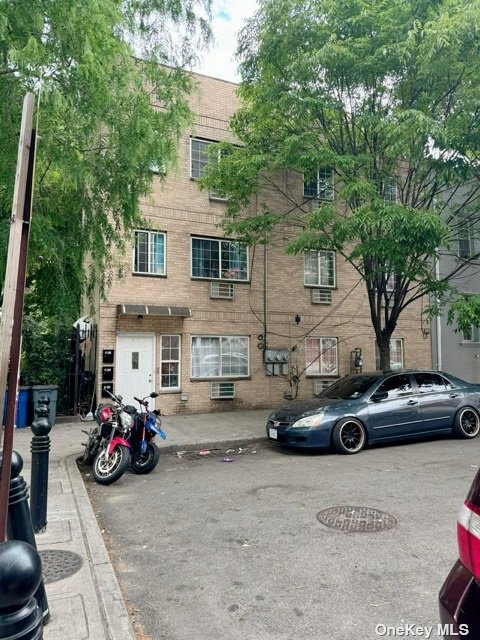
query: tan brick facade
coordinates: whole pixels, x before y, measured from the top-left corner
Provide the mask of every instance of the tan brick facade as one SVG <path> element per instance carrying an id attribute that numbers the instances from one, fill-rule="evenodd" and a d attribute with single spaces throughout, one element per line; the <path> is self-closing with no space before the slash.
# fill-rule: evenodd
<path id="1" fill-rule="evenodd" d="M 165 333 L 181 335 L 180 391 L 162 391 L 156 403 L 166 414 L 230 410 L 234 408 L 275 407 L 284 402 L 283 393 L 298 393 L 298 398 L 313 397 L 315 378 L 305 376 L 305 334 L 314 337 L 334 337 L 338 339 L 338 375 L 346 375 L 351 371 L 351 353 L 357 346 L 362 349 L 365 371 L 375 369 L 375 345 L 365 288 L 352 267 L 336 254 L 336 288 L 332 290 L 331 305 L 312 304 L 310 287 L 304 286 L 304 262 L 302 256 L 285 256 L 281 240 L 265 248 L 259 247 L 249 249 L 250 277 L 249 282 L 235 282 L 233 300 L 210 299 L 210 281 L 191 278 L 191 235 L 220 239 L 223 235 L 218 226 L 225 208 L 224 202 L 210 200 L 208 193 L 200 191 L 195 181 L 190 179 L 190 135 L 215 141 L 232 138 L 227 129 L 228 119 L 238 105 L 234 84 L 198 75 L 199 91 L 192 99 L 192 107 L 196 115 L 194 128 L 183 136 L 180 147 L 178 167 L 170 171 L 163 182 L 155 175 L 153 197 L 142 205 L 149 229 L 165 232 L 166 241 L 166 276 L 132 275 L 132 248 L 124 256 L 126 276 L 114 282 L 105 301 L 99 307 L 98 381 L 97 390 L 101 398 L 103 349 L 117 349 L 117 334 L 143 332 L 156 334 L 154 385 L 157 391 L 160 386 L 160 336 Z M 210 379 L 191 379 L 191 340 L 192 336 L 249 336 L 249 377 L 224 379 L 235 382 L 235 399 L 210 400 Z M 405 310 L 394 337 L 404 340 L 404 363 L 406 367 L 429 367 L 431 363 L 430 341 L 423 338 L 421 328 L 421 302 Z M 268 347 L 289 350 L 289 374 L 299 374 L 298 389 L 292 388 L 287 377 L 266 375 L 258 337 L 263 335 L 264 300 L 266 300 L 267 338 Z M 191 308 L 192 314 L 189 318 L 117 316 L 118 304 L 164 305 Z M 293 191 L 297 190 L 300 198 L 303 185 L 300 175 L 286 175 L 285 179 Z M 278 211 L 286 211 L 290 204 L 275 195 Z M 154 388 L 146 382 L 144 395 Z M 115 392 L 123 393 L 122 389 L 115 385 Z M 116 375 L 119 363 L 113 362 Z M 268 266 L 264 280 L 264 263 Z"/>

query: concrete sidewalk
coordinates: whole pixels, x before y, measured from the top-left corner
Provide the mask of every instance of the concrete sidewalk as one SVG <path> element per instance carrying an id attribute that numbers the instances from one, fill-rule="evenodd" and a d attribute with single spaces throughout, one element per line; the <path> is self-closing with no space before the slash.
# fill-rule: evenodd
<path id="1" fill-rule="evenodd" d="M 134 634 L 130 618 L 100 530 L 75 459 L 82 453 L 86 435 L 81 431 L 91 429 L 93 422 L 57 423 L 51 430 L 47 531 L 36 536 L 38 549 L 43 554 L 53 551 L 69 552 L 65 556 L 81 559 L 81 565 L 78 570 L 56 581 L 45 582 L 52 620 L 44 628 L 44 640 L 134 640 Z M 177 451 L 194 451 L 203 448 L 227 448 L 264 439 L 268 410 L 255 410 L 168 417 L 162 420 L 167 440 L 157 442 L 164 455 Z M 29 428 L 15 430 L 14 449 L 23 456 L 24 466 L 21 474 L 30 485 L 30 445 L 32 433 Z M 161 463 L 155 473 L 161 473 Z"/>

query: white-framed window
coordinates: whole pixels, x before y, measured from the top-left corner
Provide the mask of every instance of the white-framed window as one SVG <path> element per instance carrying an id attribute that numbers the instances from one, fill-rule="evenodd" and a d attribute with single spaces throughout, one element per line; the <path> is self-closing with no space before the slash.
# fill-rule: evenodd
<path id="1" fill-rule="evenodd" d="M 337 338 L 329 337 L 307 337 L 305 341 L 306 359 L 306 376 L 315 376 L 338 375 L 338 343 Z"/>
<path id="2" fill-rule="evenodd" d="M 195 278 L 238 281 L 248 281 L 248 247 L 240 243 L 234 241 L 209 238 L 191 237 L 191 277 Z"/>
<path id="3" fill-rule="evenodd" d="M 249 376 L 249 336 L 192 336 L 191 343 L 191 379 L 216 378 L 236 378 Z"/>
<path id="4" fill-rule="evenodd" d="M 164 390 L 175 390 L 180 388 L 180 335 L 174 334 L 162 334 L 160 337 L 161 346 L 160 351 L 161 358 L 160 367 L 160 387 Z"/>
<path id="5" fill-rule="evenodd" d="M 382 182 L 381 189 L 381 194 L 383 198 L 385 203 L 396 203 L 398 198 L 398 190 L 395 178 L 389 177 Z"/>
<path id="6" fill-rule="evenodd" d="M 317 251 L 311 250 L 304 253 L 304 285 L 309 286 L 334 288 L 336 285 L 335 251 L 323 250 Z"/>
<path id="7" fill-rule="evenodd" d="M 196 138 L 190 138 L 190 177 L 193 179 L 197 179 L 204 176 L 206 167 L 210 161 L 209 150 L 209 146 L 214 142 Z"/>
<path id="8" fill-rule="evenodd" d="M 212 159 L 209 152 L 210 145 L 219 143 L 218 142 L 195 138 L 190 138 L 190 177 L 193 179 L 197 179 L 204 176 L 206 167 Z M 217 155 L 218 160 L 221 158 L 222 152 L 219 148 Z"/>
<path id="9" fill-rule="evenodd" d="M 333 168 L 325 166 L 318 169 L 317 174 L 310 179 L 304 180 L 304 197 L 308 198 L 332 201 L 334 198 L 334 185 Z"/>
<path id="10" fill-rule="evenodd" d="M 404 369 L 404 346 L 402 338 L 396 338 L 390 340 L 390 370 L 399 370 Z M 376 363 L 376 369 L 380 371 L 380 353 L 377 342 L 375 343 Z"/>
<path id="11" fill-rule="evenodd" d="M 473 325 L 471 325 L 471 326 L 468 330 L 464 330 L 463 333 L 463 341 L 466 342 L 472 342 L 479 343 L 480 341 L 480 328 Z"/>
<path id="12" fill-rule="evenodd" d="M 136 230 L 133 255 L 133 272 L 138 273 L 156 275 L 165 275 L 165 233 L 161 232 L 144 230 Z"/>
<path id="13" fill-rule="evenodd" d="M 209 148 L 211 144 L 215 144 L 215 142 L 197 138 L 190 138 L 190 177 L 195 180 L 201 178 L 205 175 L 205 170 L 207 166 L 212 159 L 209 153 Z M 209 199 L 214 200 L 226 201 L 229 199 L 227 195 L 217 191 L 211 190 L 209 192 Z M 219 161 L 223 152 L 219 149 L 217 153 L 217 158 Z"/>

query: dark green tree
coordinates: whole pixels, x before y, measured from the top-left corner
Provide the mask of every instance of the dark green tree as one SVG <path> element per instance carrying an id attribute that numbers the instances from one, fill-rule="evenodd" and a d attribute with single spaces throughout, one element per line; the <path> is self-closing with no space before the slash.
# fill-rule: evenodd
<path id="1" fill-rule="evenodd" d="M 240 146 L 222 145 L 224 152 L 219 163 L 212 163 L 204 185 L 230 195 L 224 227 L 248 243 L 267 242 L 287 235 L 286 251 L 294 253 L 331 248 L 343 256 L 356 269 L 366 286 L 372 324 L 379 347 L 382 368 L 390 368 L 390 338 L 404 309 L 424 295 L 435 301 L 432 310 L 437 311 L 448 302 L 456 301 L 453 313 L 471 319 L 475 301 L 462 297 L 456 287 L 456 279 L 479 254 L 458 255 L 459 237 L 473 233 L 477 227 L 479 205 L 480 93 L 480 1 L 466 0 L 259 0 L 259 9 L 241 33 L 238 52 L 241 65 L 241 107 L 231 122 Z M 283 198 L 282 210 L 271 207 L 267 196 L 257 215 L 250 206 L 255 196 L 270 193 Z M 447 273 L 435 274 L 436 260 L 444 253 L 453 255 Z M 308 199 L 299 187 L 304 180 L 318 192 Z"/>

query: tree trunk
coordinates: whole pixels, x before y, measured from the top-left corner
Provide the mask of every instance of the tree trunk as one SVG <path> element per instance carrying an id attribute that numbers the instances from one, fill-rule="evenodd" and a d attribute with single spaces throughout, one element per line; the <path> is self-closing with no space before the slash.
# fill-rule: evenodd
<path id="1" fill-rule="evenodd" d="M 377 339 L 380 356 L 380 370 L 391 370 L 390 349 L 390 335 L 388 336 L 382 335 L 379 341 Z"/>

